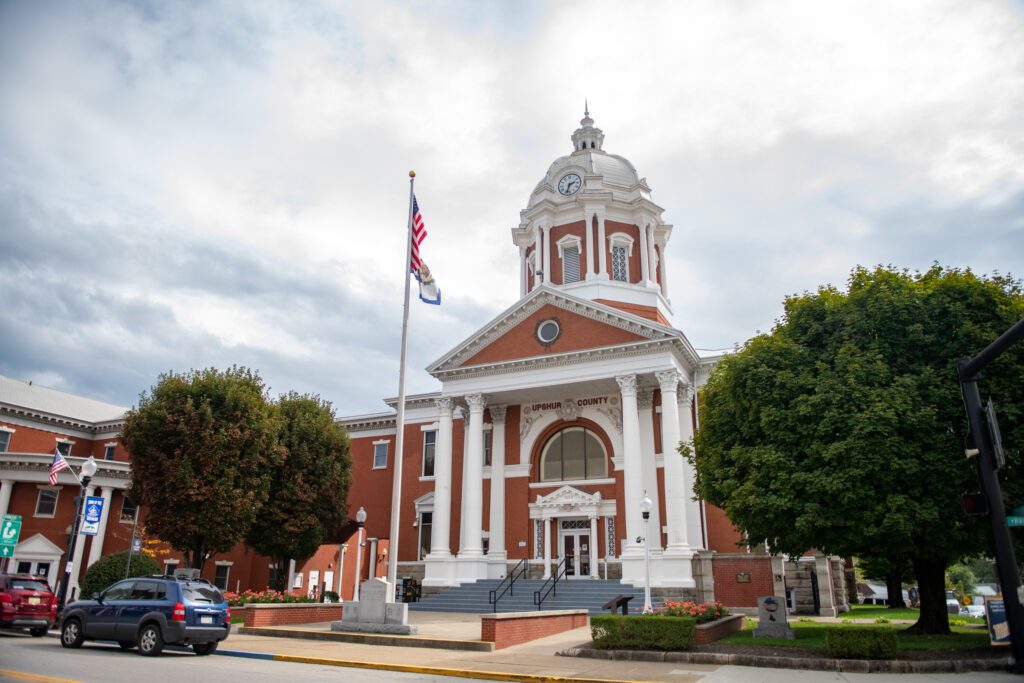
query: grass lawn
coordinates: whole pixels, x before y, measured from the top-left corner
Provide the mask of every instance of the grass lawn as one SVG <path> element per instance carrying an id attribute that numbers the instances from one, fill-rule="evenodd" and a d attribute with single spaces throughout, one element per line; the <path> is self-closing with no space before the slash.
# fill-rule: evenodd
<path id="1" fill-rule="evenodd" d="M 873 629 L 889 629 L 899 631 L 906 630 L 904 625 L 844 624 L 790 621 L 795 636 L 794 640 L 760 638 L 754 638 L 752 630 L 747 629 L 716 642 L 724 644 L 825 649 L 825 634 L 829 629 L 839 627 Z M 989 645 L 988 633 L 984 630 L 961 626 L 951 626 L 952 634 L 945 636 L 901 636 L 898 640 L 900 650 L 935 650 L 983 648 Z"/>
<path id="2" fill-rule="evenodd" d="M 919 614 L 919 610 L 915 608 L 891 609 L 883 605 L 851 605 L 851 611 L 840 615 L 840 618 L 865 619 L 885 618 L 892 620 L 900 620 L 917 621 Z M 979 618 L 949 615 L 951 626 L 955 624 L 985 624 L 984 620 Z"/>

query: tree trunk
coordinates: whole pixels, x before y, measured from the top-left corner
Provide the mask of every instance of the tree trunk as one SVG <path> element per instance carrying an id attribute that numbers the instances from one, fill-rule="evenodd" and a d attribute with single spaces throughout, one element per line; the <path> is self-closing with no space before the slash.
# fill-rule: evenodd
<path id="1" fill-rule="evenodd" d="M 906 607 L 905 603 L 902 596 L 902 586 L 903 578 L 901 569 L 899 568 L 903 561 L 896 562 L 896 568 L 886 574 L 886 583 L 888 595 L 887 604 L 890 609 L 902 609 Z"/>
<path id="2" fill-rule="evenodd" d="M 945 572 L 948 560 L 930 559 L 914 557 L 912 561 L 919 588 L 920 602 L 920 614 L 917 622 L 902 633 L 910 635 L 937 635 L 950 633 L 945 593 Z"/>
<path id="3" fill-rule="evenodd" d="M 276 563 L 277 569 L 275 573 L 275 585 L 272 587 L 279 592 L 285 592 L 285 589 L 288 576 L 285 569 L 288 565 L 288 559 L 285 557 L 276 557 L 272 559 Z"/>

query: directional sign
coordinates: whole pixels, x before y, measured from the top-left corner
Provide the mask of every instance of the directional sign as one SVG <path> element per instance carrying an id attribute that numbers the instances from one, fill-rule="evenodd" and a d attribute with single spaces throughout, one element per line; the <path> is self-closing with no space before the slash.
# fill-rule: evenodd
<path id="1" fill-rule="evenodd" d="M 104 503 L 104 499 L 100 497 L 87 496 L 83 516 L 83 521 L 80 533 L 84 535 L 96 535 L 98 531 L 102 514 Z"/>
<path id="2" fill-rule="evenodd" d="M 1007 519 L 1008 526 L 1013 527 L 1024 527 L 1024 516 L 1008 516 Z"/>
<path id="3" fill-rule="evenodd" d="M 18 542 L 22 523 L 22 518 L 18 515 L 5 514 L 0 522 L 0 557 L 11 557 Z"/>

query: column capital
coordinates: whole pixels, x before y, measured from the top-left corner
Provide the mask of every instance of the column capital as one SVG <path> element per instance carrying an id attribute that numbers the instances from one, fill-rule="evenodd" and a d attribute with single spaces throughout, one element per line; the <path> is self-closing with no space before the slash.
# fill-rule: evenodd
<path id="1" fill-rule="evenodd" d="M 487 407 L 491 417 L 492 423 L 504 423 L 506 419 L 507 405 L 492 405 Z"/>
<path id="2" fill-rule="evenodd" d="M 695 390 L 692 384 L 684 381 L 678 389 L 677 398 L 677 403 L 688 408 L 691 404 L 695 395 Z"/>
<path id="3" fill-rule="evenodd" d="M 637 379 L 636 375 L 626 375 L 614 377 L 619 386 L 623 396 L 635 397 L 637 393 Z"/>
<path id="4" fill-rule="evenodd" d="M 468 407 L 469 407 L 470 413 L 482 413 L 486 405 L 486 402 L 483 394 L 470 394 L 465 396 L 465 400 Z"/>
<path id="5" fill-rule="evenodd" d="M 659 383 L 662 392 L 675 392 L 679 383 L 682 379 L 681 374 L 675 369 L 656 372 L 655 375 Z"/>
<path id="6" fill-rule="evenodd" d="M 447 411 L 448 415 L 450 416 L 454 406 L 453 398 L 449 397 L 442 397 L 435 400 L 435 404 L 439 410 L 443 413 Z"/>
<path id="7" fill-rule="evenodd" d="M 653 406 L 653 389 L 648 387 L 640 387 L 637 392 L 637 402 L 639 410 L 650 410 Z"/>

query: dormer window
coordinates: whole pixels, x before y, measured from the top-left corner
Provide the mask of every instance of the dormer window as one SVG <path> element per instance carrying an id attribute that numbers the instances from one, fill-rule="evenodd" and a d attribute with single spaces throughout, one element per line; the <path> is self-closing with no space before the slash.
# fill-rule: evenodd
<path id="1" fill-rule="evenodd" d="M 562 261 L 562 280 L 563 284 L 575 283 L 580 281 L 580 263 L 581 241 L 579 237 L 574 235 L 567 235 L 557 242 L 559 256 Z"/>
<path id="2" fill-rule="evenodd" d="M 632 254 L 633 246 L 633 238 L 624 233 L 615 233 L 609 236 L 609 240 L 611 247 L 611 255 L 612 259 L 611 268 L 611 279 L 617 281 L 630 283 L 629 270 L 629 258 Z"/>

